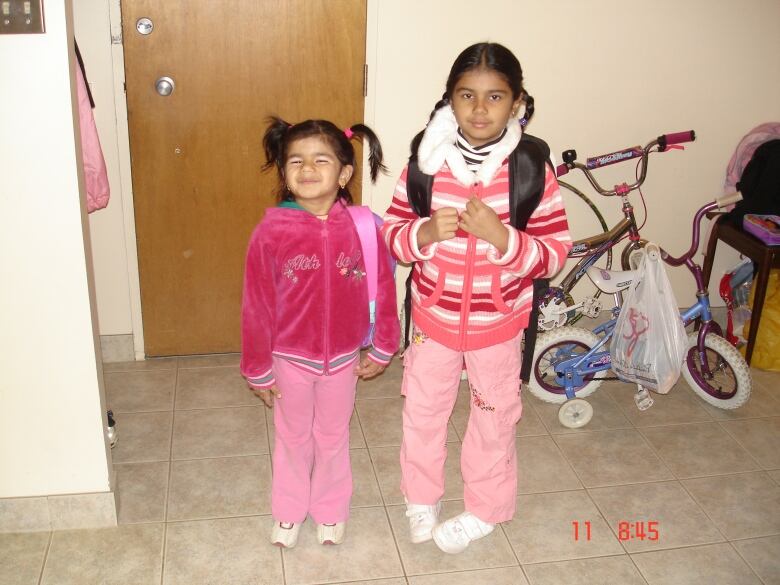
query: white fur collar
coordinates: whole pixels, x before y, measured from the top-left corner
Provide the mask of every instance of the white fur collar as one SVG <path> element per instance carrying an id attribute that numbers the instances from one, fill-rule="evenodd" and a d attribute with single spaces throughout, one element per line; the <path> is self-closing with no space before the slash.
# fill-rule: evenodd
<path id="1" fill-rule="evenodd" d="M 426 128 L 418 150 L 418 162 L 420 170 L 426 174 L 432 175 L 439 171 L 445 162 L 455 177 L 461 184 L 468 186 L 480 182 L 486 186 L 490 184 L 504 161 L 516 147 L 522 137 L 522 128 L 517 118 L 510 118 L 505 136 L 497 143 L 476 172 L 468 169 L 462 154 L 456 145 L 458 125 L 451 106 L 447 104 L 436 112 Z"/>

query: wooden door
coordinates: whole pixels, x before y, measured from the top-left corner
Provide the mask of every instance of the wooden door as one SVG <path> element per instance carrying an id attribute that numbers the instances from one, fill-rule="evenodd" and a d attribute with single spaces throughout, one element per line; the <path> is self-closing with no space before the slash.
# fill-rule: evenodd
<path id="1" fill-rule="evenodd" d="M 233 352 L 240 349 L 240 307 L 245 249 L 252 230 L 268 206 L 273 206 L 277 177 L 274 171 L 260 172 L 264 161 L 261 142 L 267 116 L 276 114 L 291 122 L 323 117 L 343 126 L 362 121 L 366 14 L 365 0 L 122 0 L 122 13 L 133 186 L 145 347 L 148 356 Z M 157 79 L 170 77 L 175 85 L 172 94 L 162 97 L 155 88 Z M 144 35 L 137 30 L 137 22 L 144 17 L 152 21 L 152 32 Z"/>

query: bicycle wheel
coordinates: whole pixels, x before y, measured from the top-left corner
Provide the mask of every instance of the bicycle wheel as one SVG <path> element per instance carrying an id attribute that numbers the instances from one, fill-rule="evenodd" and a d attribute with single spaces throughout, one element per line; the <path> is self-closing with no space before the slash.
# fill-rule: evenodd
<path id="1" fill-rule="evenodd" d="M 746 403 L 750 396 L 752 383 L 748 365 L 738 351 L 722 337 L 710 333 L 705 338 L 705 356 L 710 372 L 709 376 L 703 375 L 697 344 L 698 335 L 694 333 L 688 337 L 688 350 L 683 365 L 682 374 L 688 384 L 698 396 L 711 405 L 724 409 L 735 409 Z"/>
<path id="2" fill-rule="evenodd" d="M 546 402 L 560 404 L 567 400 L 562 381 L 556 376 L 555 365 L 565 360 L 587 353 L 599 342 L 600 338 L 590 331 L 582 328 L 566 326 L 552 330 L 541 335 L 537 339 L 533 359 L 533 366 L 528 388 L 534 396 Z M 593 393 L 601 384 L 601 378 L 607 374 L 606 370 L 584 376 L 585 384 L 575 388 L 576 397 L 583 398 Z"/>

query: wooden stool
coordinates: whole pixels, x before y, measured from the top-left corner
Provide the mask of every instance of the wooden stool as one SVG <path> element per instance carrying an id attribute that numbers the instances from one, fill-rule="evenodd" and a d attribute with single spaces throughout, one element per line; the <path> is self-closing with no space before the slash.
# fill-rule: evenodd
<path id="1" fill-rule="evenodd" d="M 729 245 L 742 254 L 754 261 L 758 267 L 757 275 L 754 284 L 756 288 L 751 313 L 751 320 L 745 356 L 746 362 L 750 364 L 757 334 L 771 267 L 780 267 L 780 246 L 769 246 L 760 240 L 729 221 L 724 217 L 720 217 L 714 223 L 708 244 L 703 269 L 704 287 L 708 287 L 718 239 Z"/>

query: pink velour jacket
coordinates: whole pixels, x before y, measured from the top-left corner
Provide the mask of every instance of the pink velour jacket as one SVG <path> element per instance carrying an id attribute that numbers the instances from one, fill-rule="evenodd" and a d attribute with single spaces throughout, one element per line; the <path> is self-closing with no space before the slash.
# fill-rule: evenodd
<path id="1" fill-rule="evenodd" d="M 241 370 L 251 386 L 261 388 L 273 386 L 272 356 L 283 358 L 304 369 L 319 375 L 334 373 L 352 365 L 369 326 L 368 294 L 361 246 L 355 226 L 344 204 L 339 200 L 331 209 L 326 220 L 321 220 L 293 203 L 284 203 L 278 207 L 269 209 L 251 236 L 246 263 L 242 311 L 242 347 Z M 397 314 L 395 286 L 390 255 L 377 229 L 378 273 L 375 326 L 372 346 L 368 353 L 369 358 L 383 366 L 389 363 L 400 342 L 400 330 Z"/>

